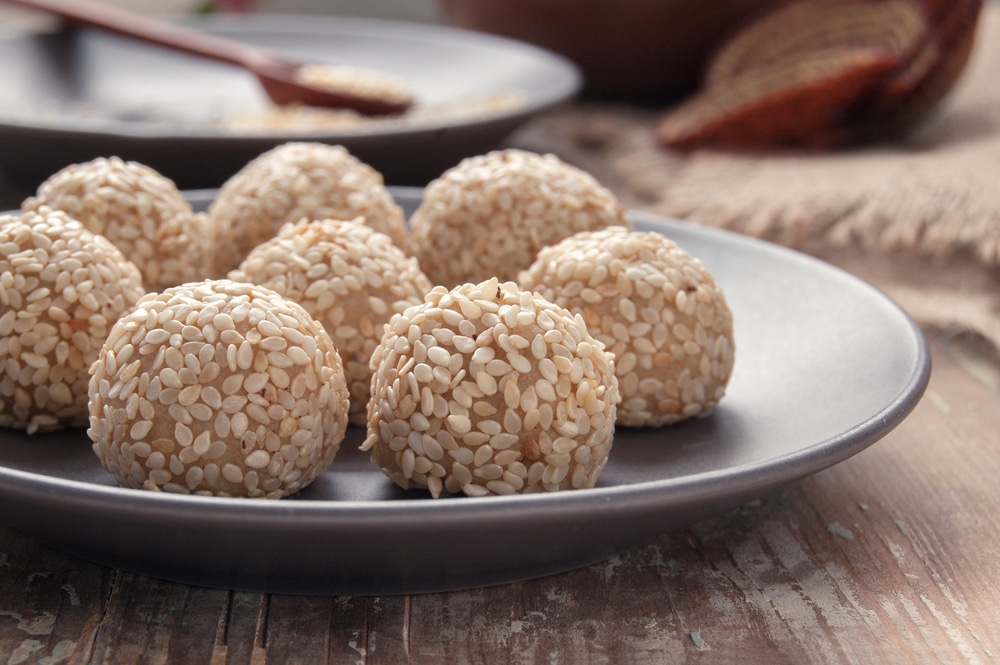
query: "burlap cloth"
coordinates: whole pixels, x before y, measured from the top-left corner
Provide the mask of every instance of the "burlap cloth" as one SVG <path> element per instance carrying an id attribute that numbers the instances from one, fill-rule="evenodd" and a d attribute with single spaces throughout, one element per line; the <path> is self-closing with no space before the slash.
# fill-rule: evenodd
<path id="1" fill-rule="evenodd" d="M 935 115 L 904 139 L 887 144 L 823 154 L 744 155 L 704 150 L 684 155 L 657 147 L 652 134 L 660 112 L 613 105 L 579 104 L 544 116 L 513 137 L 515 146 L 554 153 L 594 173 L 630 207 L 749 234 L 804 251 L 843 268 L 882 289 L 925 328 L 975 332 L 1000 350 L 1000 105 L 1000 3 L 990 1 L 983 9 L 972 59 L 962 78 Z"/>

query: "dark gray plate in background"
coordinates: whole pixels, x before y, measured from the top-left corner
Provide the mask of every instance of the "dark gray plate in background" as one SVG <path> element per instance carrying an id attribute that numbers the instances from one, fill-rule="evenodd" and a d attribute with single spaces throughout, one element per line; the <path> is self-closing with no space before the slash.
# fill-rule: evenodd
<path id="1" fill-rule="evenodd" d="M 311 140 L 341 144 L 382 173 L 389 184 L 422 185 L 465 157 L 489 151 L 528 118 L 575 95 L 581 85 L 579 70 L 565 58 L 520 42 L 436 25 L 354 18 L 265 15 L 223 15 L 188 21 L 193 27 L 309 61 L 341 63 L 378 69 L 404 79 L 425 104 L 457 104 L 498 94 L 518 93 L 524 103 L 491 116 L 476 116 L 396 127 L 261 134 L 233 134 L 220 127 L 219 118 L 262 109 L 268 102 L 252 75 L 236 68 L 89 29 L 72 29 L 53 34 L 0 33 L 0 171 L 32 191 L 44 179 L 65 165 L 111 155 L 143 162 L 171 178 L 183 189 L 216 187 L 253 157 L 286 140 Z"/>
<path id="2" fill-rule="evenodd" d="M 931 367 L 924 337 L 908 316 L 876 289 L 836 268 L 789 250 L 739 235 L 636 213 L 636 228 L 664 233 L 703 261 L 723 287 L 735 317 L 736 365 L 727 395 L 710 417 L 657 429 L 618 429 L 607 467 L 596 489 L 530 496 L 430 499 L 425 492 L 399 490 L 357 449 L 365 435 L 354 427 L 331 468 L 298 497 L 277 501 L 178 496 L 118 488 L 100 466 L 83 430 L 28 436 L 12 430 L 0 431 L 0 500 L 3 521 L 81 557 L 155 577 L 209 586 L 301 594 L 380 594 L 437 591 L 512 582 L 588 565 L 647 542 L 665 532 L 732 508 L 852 456 L 884 436 L 912 410 L 926 387 Z M 399 188 L 393 193 L 411 211 L 420 197 L 419 189 Z M 211 192 L 191 195 L 204 204 Z"/>

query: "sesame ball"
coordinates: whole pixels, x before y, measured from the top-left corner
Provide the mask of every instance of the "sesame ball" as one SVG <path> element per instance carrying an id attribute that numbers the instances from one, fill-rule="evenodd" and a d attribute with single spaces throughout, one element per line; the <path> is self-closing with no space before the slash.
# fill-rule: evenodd
<path id="1" fill-rule="evenodd" d="M 404 254 L 389 237 L 367 226 L 359 219 L 349 221 L 328 219 L 284 225 L 276 237 L 255 248 L 237 270 L 230 272 L 229 279 L 263 285 L 298 303 L 325 327 L 336 345 L 341 356 L 351 397 L 349 420 L 353 425 L 366 425 L 371 379 L 370 358 L 391 316 L 421 302 L 432 286 L 420 269 L 415 259 Z"/>
<path id="2" fill-rule="evenodd" d="M 477 284 L 465 284 L 450 291 L 437 285 L 423 303 L 393 317 L 372 359 L 373 377 L 367 438 L 362 447 L 389 478 L 403 488 L 426 487 L 435 498 L 444 492 L 474 496 L 552 491 L 593 487 L 606 463 L 612 444 L 618 389 L 611 355 L 605 352 L 601 343 L 590 336 L 582 319 L 530 292 L 518 290 L 515 284 L 494 279 Z"/>
<path id="3" fill-rule="evenodd" d="M 91 371 L 89 437 L 104 468 L 124 487 L 215 496 L 282 498 L 307 486 L 332 463 L 346 432 L 348 395 L 340 358 L 327 332 L 299 305 L 266 288 L 224 279 L 187 284 L 147 295 L 114 326 Z"/>
<path id="4" fill-rule="evenodd" d="M 202 253 L 208 242 L 204 217 L 196 213 L 172 181 L 148 166 L 116 157 L 102 158 L 88 162 L 67 166 L 51 176 L 39 186 L 35 196 L 27 198 L 22 207 L 32 211 L 44 205 L 64 212 L 81 222 L 89 231 L 105 236 L 139 267 L 145 286 L 150 290 L 158 290 L 204 277 Z"/>
<path id="5" fill-rule="evenodd" d="M 519 272 L 531 264 L 541 248 L 580 231 L 604 228 L 611 225 L 630 226 L 624 207 L 612 193 L 601 185 L 589 174 L 550 155 L 543 155 L 515 149 L 507 149 L 465 159 L 428 185 L 421 203 L 410 219 L 412 248 L 426 274 L 436 284 L 452 287 L 463 282 L 477 282 L 494 277 L 503 281 L 516 279 Z"/>
<path id="6" fill-rule="evenodd" d="M 618 424 L 628 426 L 658 426 L 709 413 L 724 394 L 734 363 L 733 319 L 722 290 L 701 262 L 662 234 L 613 228 L 578 234 L 540 252 L 537 261 L 520 276 L 520 285 L 582 316 L 592 334 L 614 354 L 622 401 L 618 410 Z"/>
<path id="7" fill-rule="evenodd" d="M 349 153 L 344 147 L 305 142 L 293 142 L 280 145 L 258 156 L 223 184 L 207 211 L 216 233 L 212 263 L 214 274 L 221 276 L 236 268 L 253 248 L 274 236 L 283 224 L 308 219 L 352 219 L 362 215 L 369 226 L 390 236 L 399 247 L 408 252 L 409 240 L 403 212 L 386 187 L 381 174 Z"/>
<path id="8" fill-rule="evenodd" d="M 145 293 L 138 269 L 106 238 L 91 232 L 62 212 L 40 207 L 34 211 L 0 216 L 0 425 L 33 432 L 86 425 L 89 370 L 115 321 Z"/>

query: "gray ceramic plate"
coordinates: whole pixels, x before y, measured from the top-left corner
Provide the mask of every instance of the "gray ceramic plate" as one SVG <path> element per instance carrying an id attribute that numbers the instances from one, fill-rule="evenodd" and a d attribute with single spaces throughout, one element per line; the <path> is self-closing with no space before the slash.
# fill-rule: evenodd
<path id="1" fill-rule="evenodd" d="M 931 368 L 924 338 L 913 322 L 879 291 L 840 270 L 800 254 L 742 236 L 635 213 L 636 228 L 665 233 L 702 260 L 724 288 L 735 317 L 737 360 L 728 394 L 709 418 L 658 429 L 619 429 L 605 473 L 595 489 L 544 495 L 430 500 L 425 493 L 398 490 L 356 449 L 364 435 L 353 430 L 330 470 L 298 497 L 277 502 L 177 496 L 118 488 L 97 462 L 84 431 L 29 436 L 13 431 L 0 432 L 0 504 L 5 522 L 84 558 L 157 577 L 203 585 L 307 594 L 376 594 L 433 591 L 511 582 L 579 567 L 648 542 L 664 532 L 729 509 L 848 458 L 884 436 L 912 410 L 926 386 Z M 419 197 L 419 190 L 397 189 L 397 198 L 411 209 Z"/>
<path id="2" fill-rule="evenodd" d="M 528 118 L 574 95 L 580 87 L 580 73 L 569 61 L 543 50 L 516 41 L 434 25 L 365 19 L 268 15 L 226 16 L 191 21 L 194 27 L 310 61 L 340 63 L 379 69 L 402 78 L 412 87 L 422 104 L 459 115 L 448 118 L 439 115 L 399 125 L 376 124 L 363 128 L 245 134 L 224 129 L 223 120 L 237 114 L 254 114 L 266 107 L 266 99 L 253 76 L 235 68 L 86 28 L 48 35 L 0 32 L 0 134 L 0 169 L 32 190 L 46 177 L 67 164 L 113 154 L 147 164 L 175 180 L 181 188 L 216 187 L 257 154 L 285 140 L 313 140 L 341 144 L 382 173 L 390 184 L 422 185 L 464 157 L 488 151 Z M 469 112 L 469 104 L 513 94 L 519 99 L 488 114 Z"/>

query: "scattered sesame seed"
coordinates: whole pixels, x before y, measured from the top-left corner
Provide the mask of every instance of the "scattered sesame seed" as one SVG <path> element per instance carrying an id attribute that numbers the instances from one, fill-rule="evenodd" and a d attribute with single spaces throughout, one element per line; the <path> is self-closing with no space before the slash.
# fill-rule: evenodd
<path id="1" fill-rule="evenodd" d="M 335 91 L 345 91 L 358 96 L 406 106 L 414 103 L 414 93 L 405 82 L 380 70 L 354 67 L 354 66 L 309 63 L 300 67 L 296 72 L 296 76 L 301 82 L 323 88 L 328 88 Z"/>

